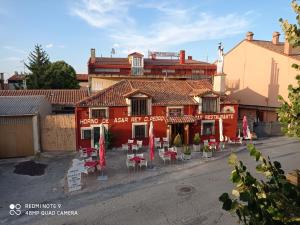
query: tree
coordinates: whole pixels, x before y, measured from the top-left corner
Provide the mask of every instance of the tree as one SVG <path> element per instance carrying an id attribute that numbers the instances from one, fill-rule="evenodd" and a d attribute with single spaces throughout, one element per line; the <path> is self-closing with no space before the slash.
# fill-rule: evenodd
<path id="1" fill-rule="evenodd" d="M 280 121 L 282 125 L 282 129 L 285 134 L 292 136 L 300 137 L 300 75 L 297 75 L 296 78 L 298 83 L 298 87 L 294 87 L 291 85 L 288 86 L 288 90 L 289 92 L 288 97 L 289 101 L 284 100 L 282 96 L 279 96 L 279 101 L 281 102 L 281 106 L 278 110 L 279 121 Z M 297 2 L 298 1 L 293 0 L 291 5 L 295 13 L 297 14 L 296 19 L 298 24 L 291 24 L 286 20 L 280 19 L 281 26 L 285 34 L 286 39 L 294 47 L 300 46 L 300 7 Z M 292 67 L 299 71 L 300 70 L 300 66 L 296 64 L 293 64 Z"/>
<path id="2" fill-rule="evenodd" d="M 45 87 L 51 89 L 70 89 L 79 88 L 79 83 L 76 78 L 76 73 L 73 67 L 63 61 L 59 61 L 52 63 L 49 67 L 46 72 L 45 81 Z"/>
<path id="3" fill-rule="evenodd" d="M 44 88 L 44 83 L 46 74 L 46 70 L 47 70 L 50 64 L 49 58 L 47 53 L 42 49 L 41 45 L 36 44 L 34 51 L 30 53 L 29 58 L 28 56 L 29 63 L 25 65 L 30 72 L 31 72 L 26 78 L 26 84 L 29 89 L 39 89 Z"/>
<path id="4" fill-rule="evenodd" d="M 236 187 L 232 191 L 234 198 L 231 198 L 228 193 L 224 193 L 218 198 L 223 204 L 223 210 L 235 212 L 240 221 L 246 225 L 282 225 L 287 224 L 292 225 L 300 223 L 300 189 L 287 181 L 280 163 L 276 161 L 272 162 L 269 157 L 267 160 L 253 145 L 247 145 L 251 156 L 253 156 L 257 162 L 261 162 L 256 167 L 256 171 L 264 175 L 265 179 L 260 181 L 251 175 L 247 168 L 242 161 L 238 161 L 237 156 L 233 153 L 229 158 L 229 163 L 234 168 L 231 174 L 230 179 Z"/>

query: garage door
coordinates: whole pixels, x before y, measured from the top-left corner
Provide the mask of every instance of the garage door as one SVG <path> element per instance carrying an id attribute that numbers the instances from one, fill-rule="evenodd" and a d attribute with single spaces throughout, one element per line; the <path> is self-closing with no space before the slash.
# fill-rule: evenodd
<path id="1" fill-rule="evenodd" d="M 25 156 L 29 156 L 34 154 L 33 136 L 33 129 L 32 116 L 26 117 L 0 117 L 0 158 L 17 157 Z"/>

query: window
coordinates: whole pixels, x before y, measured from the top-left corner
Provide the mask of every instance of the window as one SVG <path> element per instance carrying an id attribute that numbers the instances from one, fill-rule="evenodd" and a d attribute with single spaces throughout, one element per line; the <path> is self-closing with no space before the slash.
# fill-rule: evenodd
<path id="1" fill-rule="evenodd" d="M 171 116 L 182 116 L 183 115 L 183 111 L 182 108 L 168 108 L 168 115 Z"/>
<path id="2" fill-rule="evenodd" d="M 214 135 L 215 133 L 215 122 L 213 121 L 202 121 L 202 135 Z"/>
<path id="3" fill-rule="evenodd" d="M 192 74 L 202 74 L 203 75 L 204 74 L 204 70 L 192 70 Z"/>
<path id="4" fill-rule="evenodd" d="M 81 128 L 81 138 L 82 140 L 91 139 L 91 129 L 89 128 Z"/>
<path id="5" fill-rule="evenodd" d="M 138 116 L 147 115 L 147 99 L 141 98 L 132 98 L 131 101 L 131 112 L 132 116 Z"/>
<path id="6" fill-rule="evenodd" d="M 137 124 L 132 124 L 132 138 L 141 139 L 147 137 L 147 123 L 135 123 Z"/>
<path id="7" fill-rule="evenodd" d="M 218 110 L 217 103 L 217 98 L 213 98 L 211 97 L 209 98 L 202 98 L 202 112 L 205 113 L 214 113 L 218 111 L 217 108 Z"/>
<path id="8" fill-rule="evenodd" d="M 112 68 L 95 68 L 95 72 L 120 72 L 120 69 Z"/>
<path id="9" fill-rule="evenodd" d="M 167 69 L 163 69 L 162 72 L 163 74 L 174 73 L 175 73 L 175 70 Z"/>
<path id="10" fill-rule="evenodd" d="M 131 74 L 134 75 L 142 75 L 143 73 L 143 69 L 139 67 L 135 67 L 131 68 Z"/>
<path id="11" fill-rule="evenodd" d="M 91 117 L 92 119 L 99 118 L 105 118 L 109 117 L 107 115 L 107 109 L 105 108 L 98 108 L 94 109 L 91 109 Z"/>

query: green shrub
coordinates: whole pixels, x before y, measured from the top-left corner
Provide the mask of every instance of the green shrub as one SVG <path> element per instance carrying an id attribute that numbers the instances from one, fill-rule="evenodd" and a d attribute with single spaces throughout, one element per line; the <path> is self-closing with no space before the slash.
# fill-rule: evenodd
<path id="1" fill-rule="evenodd" d="M 191 150 L 188 146 L 184 146 L 184 154 L 187 155 L 191 155 Z"/>
<path id="2" fill-rule="evenodd" d="M 182 140 L 180 134 L 178 133 L 174 139 L 173 144 L 177 147 L 182 147 Z"/>
<path id="3" fill-rule="evenodd" d="M 194 137 L 193 141 L 195 145 L 199 145 L 200 143 L 200 134 L 198 133 L 196 133 Z"/>

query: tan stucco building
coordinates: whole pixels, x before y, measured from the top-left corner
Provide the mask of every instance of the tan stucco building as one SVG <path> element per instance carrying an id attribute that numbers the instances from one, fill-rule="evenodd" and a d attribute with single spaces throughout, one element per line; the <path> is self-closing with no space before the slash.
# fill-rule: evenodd
<path id="1" fill-rule="evenodd" d="M 288 95 L 288 85 L 291 84 L 295 85 L 297 72 L 292 66 L 292 64 L 300 64 L 300 48 L 293 49 L 288 42 L 279 42 L 280 33 L 274 32 L 271 40 L 255 40 L 253 32 L 247 32 L 245 40 L 243 40 L 227 53 L 224 55 L 224 72 L 226 75 L 226 89 L 228 94 L 239 103 L 239 117 L 241 118 L 245 115 L 252 121 L 260 121 L 269 122 L 278 120 L 275 109 L 279 107 L 278 96 L 280 93 L 286 100 Z"/>

